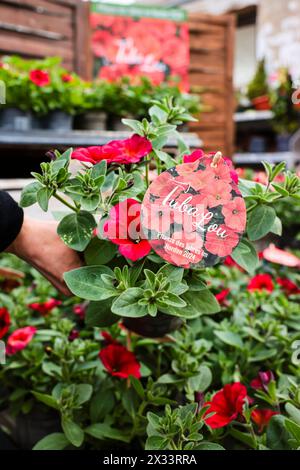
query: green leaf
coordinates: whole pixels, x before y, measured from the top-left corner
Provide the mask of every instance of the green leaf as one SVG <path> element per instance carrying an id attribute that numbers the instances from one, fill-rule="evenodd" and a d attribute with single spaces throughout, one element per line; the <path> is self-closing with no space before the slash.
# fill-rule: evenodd
<path id="1" fill-rule="evenodd" d="M 44 212 L 47 212 L 49 203 L 49 199 L 50 199 L 52 195 L 52 191 L 49 189 L 45 187 L 42 187 L 38 190 L 37 195 L 37 201 L 39 205 Z"/>
<path id="2" fill-rule="evenodd" d="M 80 211 L 80 212 L 68 215 L 64 217 L 61 221 L 58 226 L 57 231 L 59 235 L 66 245 L 73 249 L 77 251 L 84 251 L 91 240 L 93 229 L 97 226 L 93 216 L 88 212 L 84 211 Z"/>
<path id="3" fill-rule="evenodd" d="M 38 182 L 33 182 L 29 184 L 22 190 L 20 201 L 20 206 L 23 207 L 28 207 L 36 203 L 37 201 L 37 195 L 38 191 L 42 188 L 41 184 Z"/>
<path id="4" fill-rule="evenodd" d="M 253 273 L 259 264 L 259 261 L 256 250 L 252 243 L 246 239 L 242 239 L 237 247 L 233 251 L 231 255 L 235 262 L 244 269 L 251 274 Z"/>
<path id="5" fill-rule="evenodd" d="M 274 415 L 271 419 L 267 428 L 267 446 L 272 450 L 289 450 L 290 448 L 289 440 L 291 436 L 285 428 L 285 420 L 284 416 L 280 415 Z"/>
<path id="6" fill-rule="evenodd" d="M 101 240 L 95 236 L 89 244 L 84 253 L 85 260 L 87 265 L 104 265 L 111 261 L 114 257 L 117 252 L 117 246 L 110 242 L 106 240 Z"/>
<path id="7" fill-rule="evenodd" d="M 38 392 L 32 391 L 32 393 L 37 400 L 41 402 L 50 407 L 58 410 L 59 408 L 57 401 L 53 396 L 45 394 Z"/>
<path id="8" fill-rule="evenodd" d="M 243 343 L 241 336 L 236 333 L 234 333 L 230 331 L 214 331 L 215 335 L 223 342 L 228 345 L 232 346 L 239 349 L 243 349 L 244 346 Z"/>
<path id="9" fill-rule="evenodd" d="M 273 225 L 271 229 L 270 228 L 270 232 L 275 234 L 276 235 L 281 236 L 282 234 L 282 223 L 279 217 L 276 217 Z"/>
<path id="10" fill-rule="evenodd" d="M 207 441 L 203 441 L 194 447 L 193 446 L 193 450 L 203 450 L 214 451 L 218 451 L 225 450 L 225 448 L 220 445 L 219 444 Z"/>
<path id="11" fill-rule="evenodd" d="M 88 327 L 107 327 L 112 325 L 120 320 L 119 316 L 115 315 L 111 312 L 112 298 L 96 302 L 90 302 L 90 303 L 87 309 L 85 318 L 85 322 Z"/>
<path id="12" fill-rule="evenodd" d="M 106 299 L 114 295 L 111 291 L 107 289 L 103 283 L 102 278 L 103 274 L 113 275 L 112 270 L 106 266 L 88 266 L 80 268 L 65 273 L 64 276 L 65 281 L 72 293 L 83 299 L 97 301 Z"/>
<path id="13" fill-rule="evenodd" d="M 137 393 L 142 400 L 145 398 L 145 392 L 142 385 L 140 380 L 133 376 L 130 376 L 130 382 Z"/>
<path id="14" fill-rule="evenodd" d="M 288 432 L 292 435 L 299 445 L 300 445 L 300 425 L 297 424 L 290 420 L 286 418 L 285 421 L 286 428 Z"/>
<path id="15" fill-rule="evenodd" d="M 81 208 L 82 210 L 91 212 L 97 209 L 98 206 L 100 202 L 100 195 L 98 194 L 93 194 L 88 197 L 82 197 L 80 200 Z"/>
<path id="16" fill-rule="evenodd" d="M 93 390 L 93 389 L 92 385 L 88 384 L 77 384 L 76 387 L 76 405 L 80 405 L 88 401 L 91 397 Z"/>
<path id="17" fill-rule="evenodd" d="M 90 414 L 92 422 L 102 421 L 113 409 L 115 405 L 115 400 L 113 390 L 101 387 L 103 388 L 93 396 L 90 405 Z"/>
<path id="18" fill-rule="evenodd" d="M 250 214 L 248 220 L 248 228 L 247 228 L 249 239 L 252 241 L 258 240 L 262 238 L 269 233 L 275 221 L 276 217 L 276 213 L 273 207 L 265 205 L 258 205 Z"/>
<path id="19" fill-rule="evenodd" d="M 80 447 L 82 445 L 84 438 L 84 433 L 80 426 L 69 418 L 62 418 L 61 425 L 66 437 L 70 442 L 72 444 L 76 447 Z"/>
<path id="20" fill-rule="evenodd" d="M 157 381 L 158 384 L 166 384 L 177 383 L 182 381 L 182 379 L 175 375 L 173 374 L 167 373 L 160 376 Z"/>
<path id="21" fill-rule="evenodd" d="M 156 435 L 154 435 L 147 438 L 145 446 L 145 450 L 159 450 L 168 449 L 168 439 L 164 437 Z"/>
<path id="22" fill-rule="evenodd" d="M 300 425 L 300 410 L 297 408 L 291 403 L 287 403 L 285 406 L 286 411 L 293 420 L 299 425 Z"/>
<path id="23" fill-rule="evenodd" d="M 52 433 L 43 438 L 39 441 L 37 442 L 33 448 L 33 450 L 62 450 L 70 444 L 70 443 L 66 437 L 63 433 Z"/>
<path id="24" fill-rule="evenodd" d="M 289 196 L 289 192 L 282 186 L 278 184 L 276 184 L 272 182 L 272 185 L 277 192 L 282 196 L 284 197 L 288 197 Z"/>
<path id="25" fill-rule="evenodd" d="M 204 392 L 210 385 L 212 381 L 212 375 L 211 371 L 208 367 L 203 365 L 199 369 L 199 373 L 195 376 L 189 378 L 188 381 L 189 386 L 192 390 L 193 391 Z"/>
<path id="26" fill-rule="evenodd" d="M 187 306 L 183 308 L 177 309 L 170 306 L 169 314 L 177 316 L 184 318 L 195 318 L 205 314 L 212 314 L 216 313 L 220 311 L 220 306 L 215 297 L 210 291 L 209 289 L 204 288 L 199 291 L 195 292 L 193 291 L 189 291 L 183 294 L 181 297 L 187 304 Z"/>
<path id="27" fill-rule="evenodd" d="M 91 175 L 93 179 L 99 178 L 101 176 L 105 176 L 107 169 L 107 164 L 106 160 L 102 160 L 101 162 L 93 166 L 93 167 L 91 171 Z"/>
<path id="28" fill-rule="evenodd" d="M 98 439 L 109 439 L 118 440 L 124 442 L 129 442 L 130 440 L 130 435 L 126 434 L 122 432 L 117 429 L 111 427 L 109 424 L 105 423 L 96 423 L 87 427 L 85 430 L 86 433 Z"/>
<path id="29" fill-rule="evenodd" d="M 249 447 L 253 449 L 256 449 L 256 445 L 253 438 L 250 434 L 242 432 L 234 428 L 231 428 L 229 432 L 231 436 L 238 440 Z"/>
<path id="30" fill-rule="evenodd" d="M 138 288 L 129 288 L 124 292 L 113 302 L 112 307 L 112 312 L 119 316 L 128 317 L 144 317 L 147 313 L 147 305 L 141 305 L 137 302 L 144 297 L 144 291 L 142 288 Z"/>

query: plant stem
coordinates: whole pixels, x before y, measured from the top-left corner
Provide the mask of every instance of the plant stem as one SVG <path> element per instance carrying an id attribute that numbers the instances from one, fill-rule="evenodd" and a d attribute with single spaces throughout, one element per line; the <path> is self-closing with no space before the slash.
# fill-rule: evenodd
<path id="1" fill-rule="evenodd" d="M 79 211 L 79 208 L 77 208 L 71 204 L 63 198 L 56 193 L 55 192 L 53 196 L 59 201 L 66 206 L 72 210 L 72 211 L 77 212 Z"/>
<path id="2" fill-rule="evenodd" d="M 149 185 L 149 164 L 147 161 L 145 168 L 145 178 L 146 186 L 148 189 Z"/>

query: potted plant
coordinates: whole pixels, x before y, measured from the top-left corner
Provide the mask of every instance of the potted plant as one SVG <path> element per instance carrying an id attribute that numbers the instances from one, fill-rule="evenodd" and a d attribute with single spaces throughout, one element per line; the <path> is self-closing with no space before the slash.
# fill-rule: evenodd
<path id="1" fill-rule="evenodd" d="M 278 151 L 285 152 L 289 150 L 289 143 L 291 136 L 299 127 L 300 120 L 299 119 L 299 115 L 292 102 L 293 88 L 293 81 L 291 76 L 287 69 L 281 68 L 279 75 L 279 83 L 273 94 L 273 104 L 272 108 L 274 115 L 272 122 L 273 128 L 277 134 L 276 139 Z"/>
<path id="2" fill-rule="evenodd" d="M 29 85 L 28 77 L 24 74 L 20 74 L 16 69 L 12 60 L 8 58 L 3 58 L 0 64 L 0 80 L 2 83 L 1 90 L 2 90 L 5 103 L 0 105 L 0 128 L 7 130 L 16 130 L 27 131 L 31 126 L 31 117 L 29 112 L 30 106 L 30 102 L 28 97 Z"/>
<path id="3" fill-rule="evenodd" d="M 257 69 L 255 75 L 250 83 L 249 82 L 247 93 L 248 97 L 256 110 L 271 110 L 270 95 L 270 91 L 269 86 L 267 80 L 267 76 L 265 68 L 265 61 L 263 58 L 258 64 Z"/>
<path id="4" fill-rule="evenodd" d="M 140 229 L 141 202 L 145 196 L 149 183 L 149 165 L 155 166 L 157 175 L 177 175 L 172 169 L 176 163 L 163 149 L 170 134 L 177 137 L 182 152 L 179 160 L 196 162 L 204 156 L 202 151 L 190 155 L 180 135 L 176 130 L 177 125 L 192 119 L 183 108 L 175 106 L 171 97 L 156 103 L 149 111 L 150 119 L 141 121 L 123 120 L 135 132 L 131 137 L 122 141 L 114 141 L 101 147 L 70 149 L 62 155 L 56 152 L 56 160 L 41 165 L 41 173 L 33 173 L 36 181 L 23 190 L 21 205 L 28 206 L 37 202 L 44 211 L 48 210 L 49 199 L 56 198 L 71 211 L 62 218 L 58 226 L 58 234 L 67 245 L 74 249 L 84 253 L 87 266 L 65 273 L 65 280 L 71 291 L 80 298 L 90 301 L 89 310 L 99 326 L 116 323 L 123 319 L 133 319 L 134 329 L 137 333 L 136 319 L 147 317 L 147 322 L 156 322 L 159 316 L 164 323 L 166 314 L 171 320 L 179 318 L 183 321 L 219 311 L 219 306 L 203 278 L 203 265 L 191 269 L 181 262 L 177 266 L 165 261 L 160 255 L 151 251 L 151 244 Z M 241 189 L 246 198 L 248 215 L 247 237 L 238 245 L 239 238 L 233 236 L 233 257 L 246 269 L 257 264 L 257 256 L 251 242 L 262 238 L 273 229 L 276 219 L 275 202 L 289 195 L 293 198 L 299 192 L 300 182 L 297 176 L 287 174 L 282 188 L 273 183 L 275 176 L 284 167 L 275 168 L 267 166 L 270 185 L 262 190 L 260 186 L 244 181 Z M 71 159 L 82 161 L 82 168 L 71 176 L 69 169 Z M 227 253 L 227 249 L 215 252 L 211 259 L 215 262 Z M 229 181 L 236 176 L 222 159 Z M 157 329 L 150 335 L 161 336 L 161 332 Z M 208 162 L 215 164 L 208 155 Z M 118 232 L 120 225 L 122 233 Z"/>
<path id="5" fill-rule="evenodd" d="M 77 111 L 75 122 L 75 128 L 87 130 L 106 130 L 107 113 L 104 104 L 104 99 L 106 91 L 107 82 L 98 80 L 93 82 L 83 84 L 82 89 L 82 98 L 81 105 Z"/>

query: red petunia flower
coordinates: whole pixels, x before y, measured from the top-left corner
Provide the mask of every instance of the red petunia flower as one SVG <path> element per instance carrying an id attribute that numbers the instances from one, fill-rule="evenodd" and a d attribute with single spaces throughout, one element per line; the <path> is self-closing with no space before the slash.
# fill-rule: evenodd
<path id="1" fill-rule="evenodd" d="M 50 77 L 47 71 L 37 69 L 35 70 L 30 71 L 29 76 L 30 81 L 36 85 L 40 87 L 42 87 L 46 86 L 50 84 Z"/>
<path id="2" fill-rule="evenodd" d="M 205 154 L 203 150 L 201 149 L 193 151 L 190 155 L 184 155 L 183 159 L 183 163 L 189 163 L 194 162 L 198 160 L 203 157 L 204 157 Z"/>
<path id="3" fill-rule="evenodd" d="M 205 404 L 205 406 L 209 405 L 209 409 L 206 411 L 205 416 L 209 414 L 213 413 L 215 414 L 205 419 L 206 423 L 213 429 L 223 427 L 227 425 L 243 413 L 243 408 L 247 395 L 247 390 L 245 386 L 239 382 L 226 385 L 218 392 L 213 396 L 211 401 Z"/>
<path id="4" fill-rule="evenodd" d="M 68 339 L 71 343 L 72 342 L 76 339 L 79 338 L 79 331 L 75 329 L 73 329 L 69 334 Z"/>
<path id="5" fill-rule="evenodd" d="M 80 304 L 73 306 L 73 313 L 81 320 L 83 320 L 85 317 L 86 311 L 86 307 L 84 305 Z"/>
<path id="6" fill-rule="evenodd" d="M 246 223 L 246 212 L 245 203 L 242 197 L 237 197 L 225 204 L 222 209 L 222 213 L 225 219 L 224 221 L 226 225 L 232 229 L 236 230 L 241 233 L 245 229 Z"/>
<path id="7" fill-rule="evenodd" d="M 104 331 L 100 333 L 102 334 L 101 335 L 105 341 L 106 345 L 113 344 L 121 344 L 111 336 L 111 334 L 105 331 Z"/>
<path id="8" fill-rule="evenodd" d="M 243 269 L 235 262 L 231 256 L 227 256 L 224 261 L 224 265 L 228 266 L 229 267 L 235 267 L 239 269 L 241 271 L 243 271 Z"/>
<path id="9" fill-rule="evenodd" d="M 118 140 L 112 141 L 102 146 L 95 146 L 75 149 L 72 153 L 72 159 L 76 159 L 80 161 L 89 162 L 93 164 L 96 164 L 103 160 L 107 160 L 108 163 L 113 163 L 126 164 L 137 163 L 152 151 L 152 145 L 150 141 L 144 137 L 135 134 L 131 137 L 124 140 Z"/>
<path id="10" fill-rule="evenodd" d="M 251 292 L 254 291 L 261 291 L 265 290 L 269 292 L 271 292 L 274 290 L 274 286 L 272 278 L 269 274 L 259 274 L 250 279 L 252 280 L 248 283 L 247 290 Z"/>
<path id="11" fill-rule="evenodd" d="M 128 378 L 129 376 L 133 376 L 139 379 L 141 377 L 140 370 L 140 365 L 136 359 L 135 355 L 127 349 L 121 344 L 110 344 L 102 349 L 99 354 L 99 358 L 110 375 L 121 378 Z"/>
<path id="12" fill-rule="evenodd" d="M 125 257 L 133 261 L 135 261 L 148 255 L 151 250 L 151 246 L 147 240 L 143 239 L 143 235 L 141 231 L 140 218 L 141 204 L 137 201 L 133 199 L 127 199 L 113 207 L 110 211 L 108 219 L 103 228 L 104 235 L 112 242 L 119 246 L 119 252 Z"/>
<path id="13" fill-rule="evenodd" d="M 269 422 L 273 416 L 279 414 L 279 413 L 269 409 L 254 409 L 251 414 L 251 418 L 258 427 L 258 432 L 263 432 L 264 428 L 269 424 Z"/>
<path id="14" fill-rule="evenodd" d="M 8 311 L 5 307 L 1 307 L 3 308 L 0 308 L 0 339 L 4 337 L 8 331 L 11 323 L 10 318 L 10 316 Z"/>
<path id="15" fill-rule="evenodd" d="M 292 295 L 299 294 L 300 292 L 300 290 L 296 284 L 287 278 L 277 278 L 276 281 L 281 287 L 286 294 L 287 295 Z"/>
<path id="16" fill-rule="evenodd" d="M 73 79 L 72 75 L 68 74 L 69 73 L 64 73 L 61 77 L 62 81 L 66 83 L 72 82 L 73 80 Z"/>
<path id="17" fill-rule="evenodd" d="M 9 336 L 7 340 L 6 351 L 7 355 L 12 355 L 22 350 L 29 344 L 37 330 L 36 329 L 35 327 L 29 326 L 28 327 L 24 327 L 16 330 Z"/>
<path id="18" fill-rule="evenodd" d="M 261 371 L 257 374 L 259 375 L 251 381 L 250 384 L 251 387 L 256 390 L 262 390 L 267 391 L 268 389 L 268 385 L 270 382 L 275 380 L 273 372 L 269 370 L 270 371 Z"/>
<path id="19" fill-rule="evenodd" d="M 225 289 L 214 296 L 221 305 L 225 305 L 226 304 L 226 300 L 228 296 L 229 292 L 230 294 L 230 289 Z"/>
<path id="20" fill-rule="evenodd" d="M 28 305 L 28 307 L 35 311 L 39 312 L 40 314 L 45 316 L 49 314 L 54 308 L 60 305 L 61 305 L 62 302 L 56 299 L 52 298 L 45 302 L 37 303 L 32 303 Z"/>

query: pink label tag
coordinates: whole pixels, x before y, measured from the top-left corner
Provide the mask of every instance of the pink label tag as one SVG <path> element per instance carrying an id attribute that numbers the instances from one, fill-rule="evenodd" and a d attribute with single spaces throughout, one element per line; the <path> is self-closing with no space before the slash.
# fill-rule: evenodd
<path id="1" fill-rule="evenodd" d="M 230 254 L 238 244 L 246 227 L 246 209 L 244 200 L 236 184 L 232 179 L 231 169 L 222 158 L 214 168 L 212 165 L 212 158 L 204 157 L 194 162 L 182 164 L 165 171 L 156 178 L 149 187 L 143 200 L 141 214 L 142 230 L 155 252 L 166 261 L 174 265 L 186 268 L 196 268 L 215 265 Z"/>

